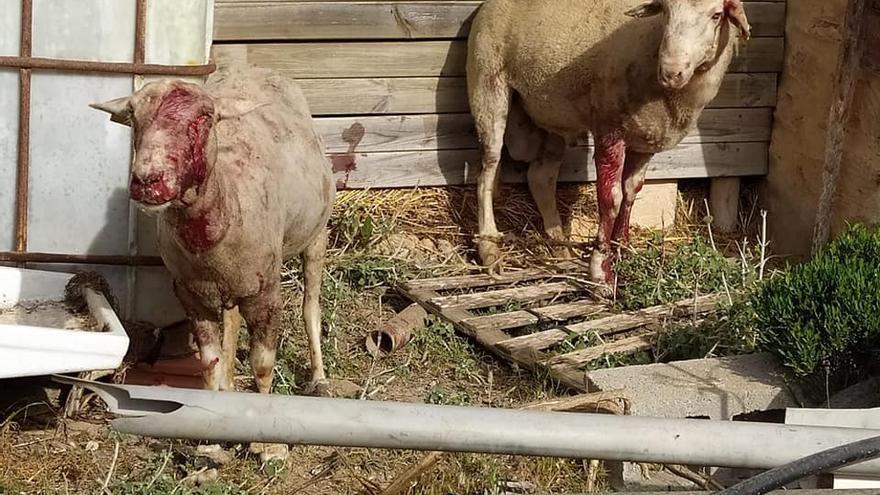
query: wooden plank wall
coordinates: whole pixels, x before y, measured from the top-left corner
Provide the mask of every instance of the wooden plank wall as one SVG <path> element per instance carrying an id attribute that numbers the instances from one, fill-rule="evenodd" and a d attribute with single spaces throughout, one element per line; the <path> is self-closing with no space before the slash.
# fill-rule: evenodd
<path id="1" fill-rule="evenodd" d="M 467 102 L 464 63 L 469 22 L 481 1 L 376 1 L 216 0 L 214 57 L 218 63 L 237 61 L 281 70 L 299 80 L 331 155 L 340 188 L 431 186 L 474 183 L 479 166 L 479 154 Z M 697 129 L 676 149 L 655 156 L 648 179 L 666 179 L 761 175 L 767 172 L 768 151 L 778 75 L 783 63 L 785 1 L 746 1 L 746 10 L 753 29 L 753 37 L 735 60 L 719 94 L 704 113 Z M 594 180 L 594 172 L 588 147 L 569 150 L 560 180 L 566 181 Z M 504 167 L 504 181 L 525 181 L 523 165 Z"/>

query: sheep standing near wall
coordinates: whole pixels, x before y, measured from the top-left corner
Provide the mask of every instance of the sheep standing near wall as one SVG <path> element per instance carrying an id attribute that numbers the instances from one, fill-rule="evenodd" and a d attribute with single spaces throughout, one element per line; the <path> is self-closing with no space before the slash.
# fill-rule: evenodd
<path id="1" fill-rule="evenodd" d="M 473 20 L 468 43 L 467 78 L 470 104 L 482 150 L 482 170 L 478 180 L 478 250 L 482 263 L 494 271 L 500 270 L 500 237 L 492 208 L 493 194 L 497 193 L 501 153 L 504 143 L 513 159 L 529 162 L 528 184 L 541 214 L 547 236 L 557 241 L 565 238 L 556 204 L 556 182 L 566 146 L 589 135 L 593 135 L 600 223 L 591 263 L 592 280 L 607 285 L 613 282 L 610 254 L 613 242 L 627 243 L 631 208 L 653 154 L 675 147 L 695 125 L 702 110 L 716 95 L 733 56 L 737 27 L 742 38 L 748 39 L 750 28 L 741 0 L 650 0 L 639 5 L 635 0 L 487 0 Z"/>
<path id="2" fill-rule="evenodd" d="M 304 277 L 303 317 L 310 345 L 313 390 L 323 391 L 327 384 L 322 363 L 319 297 L 326 242 L 326 227 L 335 196 L 335 187 L 320 138 L 313 128 L 309 108 L 297 84 L 266 69 L 223 68 L 211 75 L 203 87 L 173 79 L 150 83 L 132 95 L 92 106 L 110 113 L 114 121 L 132 126 L 136 153 L 129 189 L 130 197 L 141 209 L 158 215 L 159 251 L 174 280 L 175 292 L 190 319 L 204 369 L 205 389 L 231 389 L 239 327 L 238 310 L 250 330 L 250 358 L 259 393 L 270 393 L 282 309 L 280 274 L 282 262 L 296 255 L 302 256 Z"/>

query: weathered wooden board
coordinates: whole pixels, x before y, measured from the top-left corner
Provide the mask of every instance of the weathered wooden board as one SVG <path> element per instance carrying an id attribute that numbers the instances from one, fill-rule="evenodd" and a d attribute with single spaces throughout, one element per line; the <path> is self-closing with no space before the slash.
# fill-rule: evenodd
<path id="1" fill-rule="evenodd" d="M 337 185 L 342 188 L 376 188 L 459 185 L 475 183 L 480 167 L 479 150 L 430 150 L 418 151 L 357 153 L 339 153 L 332 157 Z M 650 162 L 647 176 L 648 180 L 766 175 L 768 167 L 768 143 L 756 142 L 752 143 L 709 143 L 682 145 L 673 150 L 655 155 Z M 560 174 L 560 182 L 595 181 L 595 172 L 590 148 L 570 148 L 566 154 Z M 507 183 L 522 183 L 526 182 L 525 167 L 517 164 L 502 166 L 502 180 Z"/>
<path id="2" fill-rule="evenodd" d="M 262 43 L 214 45 L 213 50 L 216 63 L 239 62 L 275 69 L 299 79 L 313 78 L 374 77 L 412 77 L 461 76 L 465 75 L 466 41 L 435 41 L 307 43 Z M 784 49 L 783 37 L 753 38 L 742 49 L 730 66 L 730 72 L 781 72 L 783 63 Z"/>
<path id="3" fill-rule="evenodd" d="M 356 39 L 453 39 L 467 37 L 472 16 L 482 2 L 478 1 L 301 1 L 279 0 L 215 0 L 215 41 L 268 40 L 333 40 Z M 745 2 L 745 8 L 755 37 L 782 36 L 784 29 L 785 4 L 780 2 L 756 2 Z"/>
<path id="4" fill-rule="evenodd" d="M 430 299 L 428 303 L 442 309 L 458 308 L 463 309 L 472 309 L 503 306 L 512 303 L 527 303 L 553 299 L 563 295 L 579 291 L 580 287 L 564 282 L 556 282 L 539 285 L 494 290 L 477 293 L 459 295 L 441 296 Z"/>
<path id="5" fill-rule="evenodd" d="M 557 304 L 524 310 L 520 310 L 481 316 L 463 320 L 463 323 L 477 329 L 483 329 L 492 328 L 504 330 L 522 327 L 538 323 L 542 321 L 555 321 L 587 316 L 594 316 L 604 311 L 604 306 L 588 300 L 581 300 L 573 302 Z"/>
<path id="6" fill-rule="evenodd" d="M 563 328 L 554 329 L 538 332 L 497 343 L 499 347 L 508 352 L 515 354 L 525 349 L 542 350 L 561 342 L 571 335 L 588 333 L 602 335 L 627 331 L 668 316 L 672 316 L 674 312 L 684 310 L 691 310 L 696 314 L 700 314 L 715 310 L 720 299 L 717 295 L 699 297 L 696 301 L 686 300 L 667 306 L 657 306 L 630 313 L 622 313 L 571 325 L 567 325 Z"/>
<path id="7" fill-rule="evenodd" d="M 541 363 L 552 367 L 567 368 L 574 368 L 576 369 L 589 364 L 605 355 L 622 354 L 631 354 L 652 348 L 656 339 L 655 334 L 644 334 L 627 337 L 599 345 L 555 356 Z"/>
<path id="8" fill-rule="evenodd" d="M 560 271 L 589 270 L 589 264 L 576 260 L 558 262 L 552 266 L 523 269 L 516 269 L 506 270 L 500 274 L 491 274 L 483 273 L 468 275 L 461 275 L 445 277 L 436 277 L 412 280 L 405 283 L 406 288 L 413 291 L 424 290 L 433 290 L 439 288 L 446 290 L 463 289 L 505 285 L 551 277 L 558 275 Z"/>
<path id="9" fill-rule="evenodd" d="M 407 77 L 403 78 L 352 78 L 330 79 L 300 79 L 299 83 L 308 100 L 312 114 L 318 116 L 369 114 L 398 114 L 465 113 L 469 112 L 465 77 Z M 717 96 L 707 107 L 714 108 L 771 107 L 776 104 L 777 73 L 734 73 L 726 76 Z"/>
<path id="10" fill-rule="evenodd" d="M 466 113 L 456 114 L 440 114 L 373 116 L 335 117 L 318 118 L 314 120 L 317 131 L 322 136 L 328 152 L 346 152 L 351 149 L 353 132 L 359 137 L 353 150 L 362 152 L 381 151 L 404 151 L 446 149 L 478 149 L 478 142 L 471 115 Z M 769 142 L 772 128 L 772 109 L 766 108 L 750 109 L 707 109 L 702 113 L 697 126 L 681 143 L 685 144 L 700 143 Z"/>

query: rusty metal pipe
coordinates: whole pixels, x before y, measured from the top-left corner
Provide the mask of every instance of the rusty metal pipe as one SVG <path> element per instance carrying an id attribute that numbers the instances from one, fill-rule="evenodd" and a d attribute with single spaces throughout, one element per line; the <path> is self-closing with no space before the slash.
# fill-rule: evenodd
<path id="1" fill-rule="evenodd" d="M 160 257 L 150 256 L 106 255 L 74 254 L 27 252 L 0 252 L 0 262 L 31 263 L 64 264 L 87 264 L 129 266 L 162 266 L 163 262 Z"/>
<path id="2" fill-rule="evenodd" d="M 51 59 L 35 57 L 21 57 L 1 56 L 0 61 L 0 67 L 15 67 L 23 69 L 33 69 L 63 71 L 96 72 L 147 75 L 176 76 L 202 76 L 210 74 L 216 70 L 216 66 L 213 62 L 205 65 L 164 65 L 140 63 L 110 62 L 102 62 L 79 60 L 71 60 Z"/>
<path id="3" fill-rule="evenodd" d="M 16 180 L 16 192 L 15 243 L 15 250 L 20 252 L 27 251 L 28 225 L 28 195 L 29 173 L 29 143 L 30 121 L 31 81 L 31 71 L 24 67 L 19 69 L 20 88 L 19 105 L 18 140 Z M 30 58 L 32 51 L 32 27 L 33 9 L 32 0 L 22 0 L 21 11 L 20 54 L 22 58 Z"/>

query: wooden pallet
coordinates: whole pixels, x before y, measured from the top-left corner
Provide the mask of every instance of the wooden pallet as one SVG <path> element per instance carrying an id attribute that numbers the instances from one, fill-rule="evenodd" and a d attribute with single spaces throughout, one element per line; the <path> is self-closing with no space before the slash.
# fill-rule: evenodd
<path id="1" fill-rule="evenodd" d="M 594 361 L 606 355 L 630 354 L 650 349 L 655 345 L 660 325 L 669 318 L 702 317 L 716 310 L 721 295 L 700 296 L 671 304 L 646 308 L 638 311 L 614 314 L 607 307 L 590 298 L 589 267 L 584 262 L 570 261 L 548 266 L 507 272 L 497 276 L 482 274 L 412 280 L 400 285 L 398 291 L 434 314 L 453 324 L 458 331 L 472 338 L 496 355 L 531 370 L 544 371 L 564 385 L 589 393 L 585 369 Z M 573 339 L 599 339 L 602 343 L 566 352 L 564 345 Z"/>

